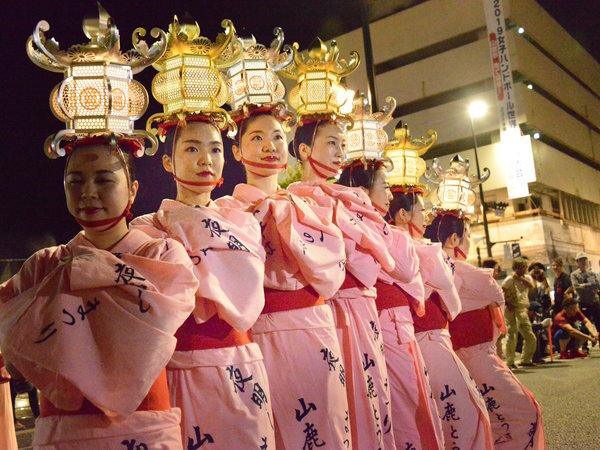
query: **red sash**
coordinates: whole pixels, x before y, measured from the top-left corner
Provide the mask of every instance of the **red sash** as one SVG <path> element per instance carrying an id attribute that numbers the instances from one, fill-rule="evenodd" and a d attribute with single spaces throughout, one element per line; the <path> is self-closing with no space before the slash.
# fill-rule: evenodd
<path id="1" fill-rule="evenodd" d="M 350 273 L 351 272 L 346 271 L 346 275 L 343 283 L 339 289 L 340 291 L 345 289 L 358 288 L 363 288 L 364 286 L 355 276 Z"/>
<path id="2" fill-rule="evenodd" d="M 265 305 L 263 309 L 262 314 L 294 310 L 309 307 L 323 305 L 325 304 L 325 299 L 319 296 L 311 286 L 308 286 L 304 288 L 292 291 L 265 288 Z"/>
<path id="3" fill-rule="evenodd" d="M 163 369 L 161 373 L 150 389 L 147 395 L 136 410 L 138 411 L 144 411 L 167 410 L 171 408 L 166 374 L 166 369 Z M 46 417 L 56 415 L 65 416 L 70 415 L 93 414 L 103 414 L 101 410 L 84 398 L 83 405 L 78 411 L 67 411 L 55 407 L 45 396 L 41 395 L 40 402 L 41 417 Z"/>
<path id="4" fill-rule="evenodd" d="M 425 314 L 421 317 L 417 316 L 415 312 L 411 309 L 414 325 L 415 333 L 431 330 L 444 329 L 448 329 L 448 321 L 446 313 L 441 307 L 439 294 L 435 292 L 425 301 Z"/>
<path id="5" fill-rule="evenodd" d="M 239 332 L 226 322 L 215 315 L 205 322 L 198 325 L 191 314 L 181 327 L 175 332 L 175 337 L 177 338 L 176 351 L 186 351 L 232 347 L 247 344 L 252 342 L 251 337 L 249 332 Z"/>
<path id="6" fill-rule="evenodd" d="M 454 350 L 479 344 L 492 341 L 494 326 L 491 313 L 488 307 L 459 314 L 449 325 L 450 334 Z"/>
<path id="7" fill-rule="evenodd" d="M 393 308 L 399 306 L 410 306 L 410 301 L 408 295 L 398 286 L 394 284 L 388 284 L 378 280 L 375 285 L 377 291 L 376 306 L 378 311 Z"/>

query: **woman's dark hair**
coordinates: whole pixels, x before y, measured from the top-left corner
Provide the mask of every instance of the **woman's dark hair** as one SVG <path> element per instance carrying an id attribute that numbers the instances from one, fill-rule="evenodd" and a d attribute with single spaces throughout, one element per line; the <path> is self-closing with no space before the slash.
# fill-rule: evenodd
<path id="1" fill-rule="evenodd" d="M 487 259 L 482 262 L 482 267 L 485 268 L 494 269 L 498 264 L 499 263 L 495 260 L 491 259 Z"/>
<path id="2" fill-rule="evenodd" d="M 426 227 L 424 237 L 431 240 L 433 242 L 441 242 L 443 245 L 455 232 L 459 238 L 463 237 L 465 229 L 465 220 L 450 214 L 440 214 L 435 217 L 431 224 Z"/>
<path id="3" fill-rule="evenodd" d="M 374 183 L 375 177 L 378 169 L 385 167 L 385 161 L 369 159 L 365 162 L 361 160 L 352 163 L 343 168 L 340 176 L 336 184 L 339 184 L 351 187 L 362 187 L 370 191 Z"/>
<path id="4" fill-rule="evenodd" d="M 398 189 L 396 189 L 392 185 L 391 189 L 393 197 L 392 201 L 390 202 L 389 213 L 390 217 L 394 218 L 400 209 L 403 209 L 408 212 L 412 211 L 412 209 L 417 202 L 418 196 L 423 194 L 413 191 L 407 192 L 403 192 Z"/>
<path id="5" fill-rule="evenodd" d="M 299 146 L 303 144 L 311 146 L 316 135 L 319 127 L 325 124 L 330 123 L 329 121 L 319 120 L 301 126 L 299 125 L 296 127 L 294 137 L 288 148 L 289 152 L 293 156 L 298 160 L 301 161 L 299 153 Z"/>

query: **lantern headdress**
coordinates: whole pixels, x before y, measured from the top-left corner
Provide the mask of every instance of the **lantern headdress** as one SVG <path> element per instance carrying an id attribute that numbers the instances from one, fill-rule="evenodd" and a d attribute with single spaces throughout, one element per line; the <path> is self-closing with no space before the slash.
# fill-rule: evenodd
<path id="1" fill-rule="evenodd" d="M 54 115 L 66 124 L 66 129 L 48 137 L 45 143 L 45 153 L 50 159 L 65 155 L 65 146 L 81 138 L 104 135 L 112 140 L 125 138 L 138 141 L 140 149 L 134 154 L 141 157 L 144 152 L 152 156 L 157 150 L 157 139 L 145 131 L 133 129 L 134 121 L 143 115 L 148 105 L 148 94 L 142 85 L 132 79 L 132 75 L 139 72 L 160 58 L 166 48 L 166 36 L 157 28 L 151 29 L 151 36 L 160 39 L 149 48 L 145 41 L 140 41 L 138 37 L 147 34 L 143 28 L 136 28 L 132 38 L 134 49 L 121 53 L 119 31 L 107 11 L 98 3 L 98 18 L 85 18 L 82 25 L 83 31 L 90 41 L 86 44 L 73 45 L 67 50 L 61 50 L 57 41 L 46 38 L 45 34 L 50 28 L 46 21 L 39 21 L 25 48 L 29 57 L 39 67 L 54 72 L 64 73 L 64 80 L 53 89 L 50 95 L 50 106 Z M 150 147 L 146 149 L 145 140 L 150 141 Z"/>
<path id="2" fill-rule="evenodd" d="M 432 166 L 432 173 L 425 174 L 427 179 L 439 185 L 436 192 L 438 204 L 433 207 L 433 213 L 438 214 L 448 212 L 457 214 L 460 217 L 470 214 L 476 198 L 473 188 L 477 186 L 488 179 L 490 174 L 489 169 L 484 168 L 484 174 L 480 177 L 474 175 L 468 176 L 469 166 L 469 161 L 462 158 L 457 154 L 451 161 L 449 167 L 443 171 L 436 157 L 433 161 Z"/>
<path id="3" fill-rule="evenodd" d="M 159 72 L 152 81 L 152 93 L 156 100 L 163 105 L 164 112 L 152 115 L 147 122 L 147 130 L 155 134 L 157 130 L 152 128 L 154 124 L 184 124 L 193 116 L 203 117 L 213 122 L 222 130 L 229 129 L 230 135 L 235 134 L 236 128 L 227 111 L 221 108 L 228 98 L 227 83 L 219 69 L 224 69 L 236 63 L 242 57 L 242 46 L 235 34 L 235 28 L 230 20 L 223 20 L 221 24 L 225 32 L 218 35 L 215 42 L 200 35 L 199 25 L 188 14 L 180 24 L 176 15 L 170 25 L 167 37 L 168 46 L 165 54 L 152 65 Z"/>
<path id="4" fill-rule="evenodd" d="M 288 96 L 290 105 L 295 108 L 301 125 L 309 116 L 320 115 L 330 115 L 335 121 L 339 118 L 351 120 L 347 115 L 342 114 L 340 109 L 350 98 L 349 92 L 342 84 L 342 78 L 348 76 L 358 67 L 360 60 L 358 55 L 354 50 L 350 54 L 349 62 L 339 58 L 339 49 L 336 42 L 333 40 L 329 48 L 317 36 L 306 53 L 300 53 L 298 43 L 293 44 L 296 53 L 292 64 L 281 71 L 282 76 L 295 80 L 297 84 L 291 90 Z"/>
<path id="5" fill-rule="evenodd" d="M 419 183 L 420 177 L 424 175 L 426 170 L 426 166 L 425 162 L 421 157 L 433 146 L 437 139 L 437 133 L 432 130 L 428 130 L 428 136 L 417 139 L 411 139 L 409 127 L 401 120 L 396 126 L 394 132 L 395 140 L 389 142 L 385 147 L 384 155 L 392 160 L 394 166 L 392 171 L 388 175 L 388 182 L 392 185 L 398 187 L 405 192 L 417 191 L 423 193 L 427 191 L 427 185 Z"/>
<path id="6" fill-rule="evenodd" d="M 359 159 L 384 159 L 391 160 L 383 157 L 383 153 L 388 140 L 384 127 L 391 121 L 396 105 L 395 99 L 391 97 L 386 98 L 387 105 L 384 107 L 382 112 L 373 113 L 369 102 L 365 95 L 359 92 L 353 100 L 353 108 L 350 116 L 352 120 L 352 127 L 346 131 L 346 159 L 345 163 Z"/>
<path id="7" fill-rule="evenodd" d="M 251 104 L 257 106 L 270 105 L 282 100 L 285 94 L 285 88 L 276 73 L 291 64 L 294 58 L 294 49 L 288 45 L 283 46 L 284 34 L 281 28 L 274 28 L 275 39 L 271 43 L 269 48 L 257 42 L 254 36 L 247 38 L 239 38 L 243 47 L 243 54 L 240 60 L 230 67 L 227 72 L 227 82 L 229 89 L 228 103 L 235 112 L 240 113 Z"/>

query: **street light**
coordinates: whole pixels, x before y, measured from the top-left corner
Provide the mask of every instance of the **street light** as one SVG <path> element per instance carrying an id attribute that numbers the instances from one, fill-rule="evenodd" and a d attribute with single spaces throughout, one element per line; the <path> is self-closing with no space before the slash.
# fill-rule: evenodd
<path id="1" fill-rule="evenodd" d="M 468 109 L 469 113 L 474 149 L 477 174 L 479 178 L 481 177 L 480 168 L 478 157 L 478 153 L 476 136 L 474 130 L 474 126 L 473 119 L 481 118 L 486 114 L 488 107 L 486 103 L 482 101 L 475 101 L 470 104 Z M 488 258 L 492 256 L 491 250 L 492 244 L 490 240 L 486 210 L 486 205 L 483 191 L 482 184 L 479 184 L 479 190 L 481 202 L 483 209 L 483 217 L 485 237 Z"/>

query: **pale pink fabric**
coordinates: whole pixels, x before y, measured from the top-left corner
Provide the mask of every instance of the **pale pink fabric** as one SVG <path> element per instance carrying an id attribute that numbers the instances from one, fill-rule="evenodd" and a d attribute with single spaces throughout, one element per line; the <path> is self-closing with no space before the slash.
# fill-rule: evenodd
<path id="1" fill-rule="evenodd" d="M 415 246 L 419 259 L 420 272 L 425 286 L 425 299 L 429 298 L 433 291 L 437 291 L 441 298 L 442 307 L 448 315 L 448 320 L 453 320 L 461 311 L 461 301 L 455 286 L 453 270 L 454 263 L 444 251 L 439 243 L 435 243 L 429 244 L 415 240 Z"/>
<path id="2" fill-rule="evenodd" d="M 493 449 L 493 437 L 488 414 L 485 403 L 475 383 L 464 365 L 452 349 L 449 332 L 444 329 L 439 329 L 416 333 L 416 337 L 428 370 L 430 383 L 437 405 L 443 428 L 445 449 L 450 449 L 454 448 L 478 450 L 484 449 L 489 450 Z"/>
<path id="3" fill-rule="evenodd" d="M 541 408 L 530 393 L 519 381 L 501 359 L 497 356 L 495 342 L 501 331 L 501 326 L 494 324 L 494 336 L 491 341 L 460 349 L 456 352 L 478 385 L 486 403 L 491 422 L 496 448 L 524 448 L 545 449 L 545 442 Z M 456 261 L 456 276 L 461 279 L 459 294 L 463 303 L 464 312 L 490 307 L 496 302 L 501 308 L 504 304 L 502 291 L 493 278 L 491 269 L 479 269 L 463 261 Z"/>
<path id="4" fill-rule="evenodd" d="M 199 207 L 187 206 L 181 202 L 165 199 L 156 213 L 136 218 L 131 224 L 131 228 L 137 228 L 154 237 L 170 237 L 183 244 L 192 261 L 195 274 L 200 283 L 196 298 L 195 318 L 198 323 L 206 321 L 216 313 L 223 320 L 239 331 L 245 331 L 251 328 L 264 306 L 264 292 L 263 288 L 265 252 L 261 244 L 261 232 L 259 223 L 250 212 L 222 207 L 218 209 L 212 201 L 207 207 Z"/>
<path id="5" fill-rule="evenodd" d="M 113 421 L 109 418 L 99 414 L 60 416 L 50 416 L 37 419 L 33 444 L 34 450 L 103 450 L 112 449 L 135 450 L 141 449 L 156 450 L 183 450 L 179 426 L 180 414 L 178 407 L 163 411 L 136 411 L 120 422 Z"/>
<path id="6" fill-rule="evenodd" d="M 176 343 L 173 334 L 191 313 L 198 284 L 192 272 L 190 261 L 183 247 L 172 239 L 151 239 L 140 231 L 132 230 L 109 251 L 97 249 L 80 233 L 67 244 L 41 250 L 28 259 L 19 273 L 0 287 L 0 330 L 4 356 L 58 408 L 66 410 L 79 410 L 85 397 L 108 416 L 124 417 L 134 412 L 171 357 Z"/>
<path id="7" fill-rule="evenodd" d="M 411 312 L 408 306 L 401 306 L 380 311 L 380 317 L 390 388 L 394 433 L 397 448 L 434 449 L 444 449 L 442 426 L 435 401 L 432 394 L 427 371 L 420 349 L 416 342 Z"/>
<path id="8" fill-rule="evenodd" d="M 332 219 L 336 226 L 342 231 L 347 256 L 346 269 L 367 287 L 374 286 L 381 267 L 387 271 L 392 271 L 394 267 L 394 261 L 387 248 L 392 245 L 392 237 L 389 226 L 373 206 L 368 196 L 362 189 L 327 183 L 319 183 L 300 182 L 289 185 L 287 190 L 301 197 L 310 199 L 325 208 L 333 211 Z"/>
<path id="9" fill-rule="evenodd" d="M 395 263 L 394 270 L 390 272 L 380 271 L 378 279 L 388 284 L 396 284 L 401 287 L 404 292 L 410 295 L 411 299 L 411 306 L 418 315 L 422 316 L 424 313 L 425 292 L 423 279 L 421 273 L 419 258 L 417 252 L 415 242 L 407 232 L 395 226 L 391 226 L 392 244 L 389 248 L 390 253 L 393 258 Z"/>
<path id="10" fill-rule="evenodd" d="M 392 411 L 390 401 L 388 373 L 384 356 L 384 347 L 380 323 L 375 304 L 375 289 L 352 288 L 340 290 L 328 303 L 334 312 L 339 341 L 342 347 L 344 365 L 346 369 L 346 386 L 349 404 L 353 445 L 354 449 L 375 448 L 395 448 L 394 433 L 392 425 Z"/>
<path id="11" fill-rule="evenodd" d="M 265 253 L 261 243 L 261 228 L 253 214 L 237 208 L 218 207 L 211 201 L 207 207 L 195 207 L 171 200 L 163 200 L 158 212 L 135 219 L 131 225 L 153 236 L 168 236 L 182 243 L 186 249 L 194 266 L 194 272 L 200 284 L 196 297 L 195 319 L 199 323 L 207 320 L 216 313 L 220 318 L 239 331 L 247 331 L 254 323 L 264 307 L 264 265 Z M 274 445 L 275 440 L 268 382 L 260 348 L 254 344 L 188 351 L 176 351 L 168 366 L 167 374 L 172 405 L 182 409 L 182 436 L 184 444 L 197 441 L 196 432 L 210 436 L 211 443 L 218 448 L 258 448 L 262 445 Z"/>
<path id="12" fill-rule="evenodd" d="M 14 424 L 14 420 L 12 408 L 12 402 L 9 382 L 0 383 L 0 448 L 4 450 L 16 450 L 18 449 Z"/>
<path id="13" fill-rule="evenodd" d="M 253 327 L 253 337 L 262 350 L 271 388 L 273 410 L 276 421 L 276 449 L 285 450 L 322 447 L 336 449 L 352 448 L 348 405 L 345 388 L 347 378 L 330 307 L 326 305 L 261 315 Z"/>
<path id="14" fill-rule="evenodd" d="M 198 443 L 197 433 L 206 437 L 215 448 L 230 449 L 261 448 L 275 448 L 274 427 L 271 405 L 272 401 L 262 354 L 256 342 L 241 346 L 180 352 L 176 350 L 167 368 L 171 405 L 182 410 L 182 437 L 184 446 L 188 449 L 188 443 Z"/>
<path id="15" fill-rule="evenodd" d="M 263 245 L 266 251 L 265 274 L 265 287 L 282 290 L 297 290 L 310 285 L 324 298 L 329 298 L 338 290 L 344 279 L 344 268 L 345 256 L 341 232 L 328 218 L 323 208 L 319 208 L 315 205 L 310 205 L 304 200 L 284 190 L 280 190 L 268 197 L 261 189 L 245 184 L 237 184 L 232 197 L 223 197 L 214 201 L 219 207 L 227 206 L 251 210 L 263 229 Z"/>

